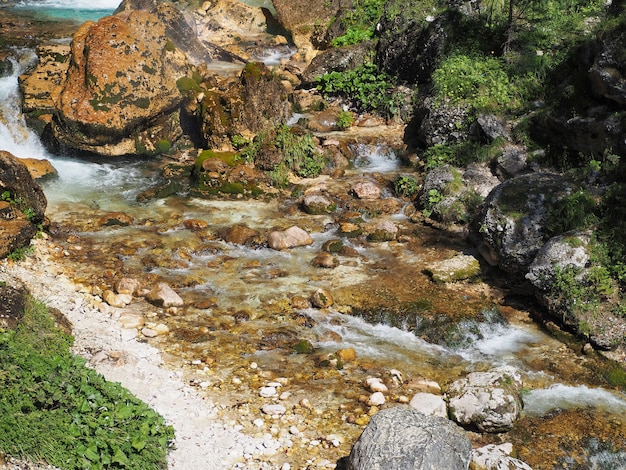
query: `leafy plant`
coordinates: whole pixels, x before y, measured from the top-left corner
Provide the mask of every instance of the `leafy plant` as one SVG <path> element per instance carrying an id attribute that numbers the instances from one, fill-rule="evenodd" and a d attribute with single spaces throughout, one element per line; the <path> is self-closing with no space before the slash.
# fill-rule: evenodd
<path id="1" fill-rule="evenodd" d="M 402 197 L 412 197 L 416 194 L 419 189 L 419 185 L 413 176 L 401 175 L 395 179 L 393 184 L 394 192 L 398 195 Z"/>
<path id="2" fill-rule="evenodd" d="M 498 108 L 513 109 L 519 106 L 518 91 L 514 84 L 509 78 L 504 61 L 500 58 L 487 56 L 459 54 L 454 54 L 444 60 L 440 67 L 433 72 L 433 84 L 440 101 L 446 100 L 454 104 L 464 104 L 478 111 L 493 110 Z"/>
<path id="3" fill-rule="evenodd" d="M 343 25 L 346 29 L 346 33 L 332 41 L 332 46 L 343 46 L 355 44 L 372 39 L 374 36 L 376 25 L 381 17 L 385 0 L 355 0 L 352 4 L 352 8 L 348 11 L 342 20 Z"/>
<path id="4" fill-rule="evenodd" d="M 0 330 L 0 375 L 3 384 L 0 388 L 0 450 L 7 454 L 42 460 L 61 468 L 115 469 L 120 468 L 166 469 L 166 454 L 169 442 L 174 438 L 173 428 L 165 424 L 164 419 L 118 384 L 109 382 L 93 370 L 86 367 L 84 359 L 72 355 L 69 348 L 73 339 L 56 328 L 44 304 L 28 298 L 23 318 L 16 329 L 7 331 Z"/>
<path id="5" fill-rule="evenodd" d="M 551 235 L 555 235 L 567 232 L 576 229 L 585 229 L 598 222 L 597 209 L 597 204 L 593 197 L 587 192 L 583 190 L 579 190 L 567 197 L 560 200 L 550 207 L 545 219 L 544 226 L 547 233 Z"/>
<path id="6" fill-rule="evenodd" d="M 19 262 L 24 260 L 34 252 L 33 246 L 27 246 L 21 247 L 16 249 L 7 255 L 7 259 L 8 259 L 14 262 Z"/>
<path id="7" fill-rule="evenodd" d="M 348 111 L 340 111 L 337 116 L 336 124 L 339 129 L 345 130 L 352 126 L 354 122 L 354 116 L 352 112 Z"/>
<path id="8" fill-rule="evenodd" d="M 357 108 L 364 111 L 377 111 L 380 115 L 391 116 L 397 114 L 402 103 L 402 96 L 394 90 L 394 79 L 389 75 L 379 70 L 374 63 L 365 63 L 354 69 L 343 72 L 332 72 L 325 74 L 318 78 L 317 89 L 323 93 L 325 97 L 334 96 L 341 96 L 348 100 Z"/>

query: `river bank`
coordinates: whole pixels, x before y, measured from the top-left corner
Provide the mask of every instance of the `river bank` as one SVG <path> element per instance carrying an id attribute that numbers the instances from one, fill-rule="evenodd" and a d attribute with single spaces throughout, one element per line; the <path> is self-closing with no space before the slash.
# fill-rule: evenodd
<path id="1" fill-rule="evenodd" d="M 75 284 L 65 275 L 65 268 L 49 259 L 50 243 L 43 239 L 33 240 L 34 255 L 22 263 L 14 263 L 4 260 L 0 268 L 0 279 L 8 283 L 18 280 L 28 287 L 35 297 L 44 301 L 48 306 L 59 309 L 71 323 L 75 340 L 73 349 L 75 353 L 87 359 L 89 364 L 111 381 L 118 382 L 161 414 L 175 427 L 177 439 L 169 455 L 169 469 L 228 468 L 260 468 L 246 466 L 245 456 L 262 444 L 262 440 L 253 438 L 237 431 L 231 424 L 218 417 L 222 410 L 187 384 L 179 373 L 167 367 L 162 357 L 161 352 L 145 343 L 126 336 L 119 323 L 93 306 L 81 291 L 81 286 Z"/>

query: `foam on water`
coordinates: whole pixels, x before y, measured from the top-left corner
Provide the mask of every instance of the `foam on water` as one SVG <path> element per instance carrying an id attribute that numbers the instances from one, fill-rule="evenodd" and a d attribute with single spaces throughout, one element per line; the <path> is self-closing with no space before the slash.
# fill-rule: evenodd
<path id="1" fill-rule="evenodd" d="M 524 414 L 530 415 L 541 416 L 555 409 L 567 409 L 575 407 L 587 407 L 600 408 L 617 413 L 626 413 L 626 397 L 601 388 L 590 388 L 584 385 L 572 386 L 561 384 L 556 384 L 546 389 L 541 389 L 533 390 L 524 396 Z"/>
<path id="2" fill-rule="evenodd" d="M 470 361 L 482 360 L 486 357 L 499 362 L 506 362 L 514 359 L 516 353 L 530 346 L 534 343 L 541 341 L 541 337 L 536 332 L 524 329 L 519 326 L 514 326 L 503 323 L 481 323 L 475 326 L 476 332 L 472 333 L 467 333 L 467 339 L 471 346 L 464 348 L 458 352 L 465 358 Z"/>
<path id="3" fill-rule="evenodd" d="M 366 357 L 372 359 L 396 359 L 400 361 L 412 359 L 425 356 L 435 358 L 453 357 L 455 355 L 443 347 L 426 342 L 411 332 L 383 324 L 371 324 L 357 317 L 337 314 L 322 314 L 315 310 L 310 309 L 305 313 L 318 321 L 316 328 L 323 330 L 332 330 L 343 338 L 342 347 L 353 347 L 359 356 Z M 320 343 L 321 346 L 336 347 L 336 343 Z"/>
<path id="4" fill-rule="evenodd" d="M 33 51 L 22 51 L 19 63 L 13 59 L 13 71 L 11 75 L 0 78 L 0 150 L 5 150 L 18 157 L 25 158 L 46 158 L 46 152 L 38 137 L 28 128 L 22 115 L 20 109 L 18 87 L 18 77 L 28 65 L 38 59 Z"/>
<path id="5" fill-rule="evenodd" d="M 379 172 L 383 173 L 397 170 L 400 166 L 400 162 L 394 151 L 387 146 L 381 145 L 374 145 L 358 144 L 355 150 L 355 159 L 354 164 L 356 168 L 363 172 Z"/>

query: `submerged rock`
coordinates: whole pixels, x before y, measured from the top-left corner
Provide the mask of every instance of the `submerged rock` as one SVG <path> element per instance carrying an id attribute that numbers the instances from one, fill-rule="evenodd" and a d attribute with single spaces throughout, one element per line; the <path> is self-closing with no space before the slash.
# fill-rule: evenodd
<path id="1" fill-rule="evenodd" d="M 431 263 L 424 270 L 431 275 L 434 282 L 452 282 L 470 279 L 480 274 L 481 271 L 478 259 L 471 255 L 460 254 L 449 259 Z"/>
<path id="2" fill-rule="evenodd" d="M 467 469 L 470 461 L 471 453 L 471 444 L 463 430 L 450 421 L 439 417 L 425 415 L 407 406 L 399 406 L 383 410 L 374 415 L 353 447 L 348 458 L 347 470 L 367 470 L 387 468 L 392 469 L 424 469 L 455 470 Z"/>
<path id="3" fill-rule="evenodd" d="M 293 226 L 288 229 L 283 231 L 275 231 L 270 233 L 268 240 L 268 246 L 273 249 L 280 250 L 309 245 L 313 243 L 313 240 L 307 232 L 297 226 Z"/>
<path id="4" fill-rule="evenodd" d="M 184 303 L 181 297 L 170 287 L 164 283 L 160 283 L 147 293 L 146 299 L 151 303 L 157 306 L 164 307 L 164 308 L 182 306 Z"/>

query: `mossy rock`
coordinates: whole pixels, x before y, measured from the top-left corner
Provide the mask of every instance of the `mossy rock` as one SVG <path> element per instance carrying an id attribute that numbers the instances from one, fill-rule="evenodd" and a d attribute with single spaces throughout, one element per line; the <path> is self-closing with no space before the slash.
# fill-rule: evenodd
<path id="1" fill-rule="evenodd" d="M 425 268 L 425 272 L 429 274 L 435 282 L 440 282 L 445 283 L 454 282 L 471 279 L 480 275 L 481 270 L 479 260 L 473 256 L 461 254 L 452 258 L 438 262 L 433 263 Z"/>

